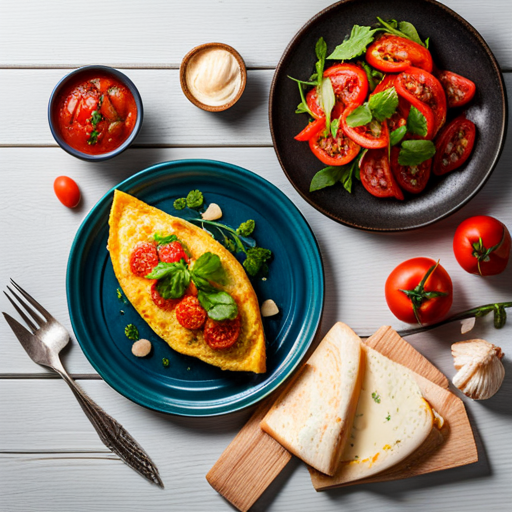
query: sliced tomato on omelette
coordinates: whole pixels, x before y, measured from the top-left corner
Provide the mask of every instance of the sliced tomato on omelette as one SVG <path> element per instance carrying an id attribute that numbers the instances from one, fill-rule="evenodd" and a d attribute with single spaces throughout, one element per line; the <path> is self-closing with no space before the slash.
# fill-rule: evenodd
<path id="1" fill-rule="evenodd" d="M 123 291 L 130 302 L 153 330 L 175 350 L 183 354 L 196 357 L 205 362 L 225 370 L 264 373 L 266 369 L 265 339 L 257 297 L 244 269 L 235 257 L 224 247 L 203 230 L 184 220 L 170 215 L 127 194 L 116 190 L 109 220 L 110 228 L 108 246 L 115 274 Z M 203 253 L 210 252 L 219 256 L 227 276 L 226 282 L 222 288 L 234 298 L 238 307 L 241 325 L 238 340 L 231 348 L 220 350 L 214 350 L 204 341 L 203 329 L 186 329 L 177 321 L 175 309 L 167 310 L 159 308 L 151 299 L 151 287 L 155 281 L 134 275 L 130 266 L 130 255 L 139 242 L 152 241 L 156 232 L 165 235 L 175 234 L 186 246 L 193 260 L 197 260 Z"/>

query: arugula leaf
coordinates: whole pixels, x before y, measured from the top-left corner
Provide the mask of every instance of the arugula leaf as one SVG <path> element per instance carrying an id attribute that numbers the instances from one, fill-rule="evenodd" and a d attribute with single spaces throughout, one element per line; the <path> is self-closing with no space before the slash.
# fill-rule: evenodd
<path id="1" fill-rule="evenodd" d="M 202 192 L 198 190 L 193 190 L 188 193 L 186 200 L 188 209 L 189 208 L 196 209 L 200 208 L 203 204 L 204 201 Z"/>
<path id="2" fill-rule="evenodd" d="M 238 308 L 235 301 L 231 295 L 224 291 L 215 290 L 214 292 L 209 292 L 199 291 L 198 296 L 199 301 L 208 314 L 208 316 L 214 320 L 219 321 L 230 319 L 231 320 L 237 317 L 238 313 Z"/>
<path id="3" fill-rule="evenodd" d="M 382 29 L 371 29 L 371 27 L 354 25 L 351 32 L 349 39 L 345 40 L 342 44 L 337 46 L 332 54 L 326 58 L 330 60 L 349 60 L 359 56 L 365 52 L 368 45 L 373 42 L 375 33 Z"/>
<path id="4" fill-rule="evenodd" d="M 412 134 L 418 135 L 423 137 L 426 136 L 428 130 L 427 125 L 427 121 L 424 115 L 415 107 L 412 105 L 407 119 L 407 131 Z"/>
<path id="5" fill-rule="evenodd" d="M 393 146 L 397 145 L 403 138 L 406 135 L 407 131 L 407 127 L 405 126 L 401 126 L 390 133 L 390 145 Z"/>
<path id="6" fill-rule="evenodd" d="M 398 161 L 400 165 L 407 166 L 418 165 L 427 160 L 433 157 L 436 151 L 434 143 L 428 140 L 409 140 L 403 142 L 400 151 Z"/>
<path id="7" fill-rule="evenodd" d="M 372 113 L 367 103 L 363 104 L 355 109 L 347 116 L 346 121 L 348 126 L 352 127 L 356 127 L 365 125 L 372 121 Z"/>
<path id="8" fill-rule="evenodd" d="M 178 240 L 177 236 L 173 234 L 171 235 L 165 235 L 167 236 L 162 235 L 158 232 L 156 232 L 153 237 L 154 241 L 160 246 L 161 245 L 165 245 Z"/>
<path id="9" fill-rule="evenodd" d="M 193 265 L 191 270 L 193 275 L 222 285 L 225 281 L 226 275 L 219 256 L 210 252 L 206 252 L 199 257 Z"/>
<path id="10" fill-rule="evenodd" d="M 336 139 L 339 128 L 340 119 L 333 119 L 331 123 L 331 134 L 334 139 Z"/>
<path id="11" fill-rule="evenodd" d="M 398 94 L 393 86 L 370 97 L 368 105 L 374 118 L 378 121 L 381 122 L 393 115 L 398 105 Z"/>
<path id="12" fill-rule="evenodd" d="M 327 45 L 323 37 L 320 37 L 316 44 L 315 49 L 315 53 L 318 60 L 315 66 L 316 72 L 317 82 L 319 85 L 322 80 L 326 57 L 327 51 Z"/>
<path id="13" fill-rule="evenodd" d="M 301 98 L 301 102 L 297 107 L 295 113 L 299 114 L 304 113 L 308 113 L 311 117 L 315 117 L 313 113 L 309 108 L 306 101 L 302 84 L 302 82 L 296 80 L 291 77 L 288 77 L 298 82 L 298 85 Z"/>

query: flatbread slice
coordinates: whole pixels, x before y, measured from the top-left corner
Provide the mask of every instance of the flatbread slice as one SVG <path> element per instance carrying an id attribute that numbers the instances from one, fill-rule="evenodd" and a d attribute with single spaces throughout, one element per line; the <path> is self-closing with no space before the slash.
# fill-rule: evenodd
<path id="1" fill-rule="evenodd" d="M 110 228 L 108 246 L 115 274 L 126 297 L 158 336 L 164 340 L 176 351 L 194 357 L 225 370 L 264 373 L 266 369 L 265 339 L 258 301 L 253 288 L 242 266 L 232 254 L 203 230 L 186 221 L 170 215 L 116 189 L 109 219 Z M 193 259 L 198 259 L 203 253 L 210 252 L 218 255 L 227 274 L 227 283 L 221 288 L 232 296 L 237 303 L 241 319 L 241 327 L 239 339 L 230 349 L 214 350 L 205 343 L 202 330 L 190 330 L 182 327 L 176 318 L 175 310 L 168 311 L 158 308 L 151 299 L 151 287 L 154 281 L 132 274 L 130 264 L 130 257 L 134 247 L 139 243 L 153 240 L 153 235 L 157 232 L 164 235 L 175 234 L 187 247 Z"/>
<path id="2" fill-rule="evenodd" d="M 365 358 L 365 368 L 363 381 L 356 412 L 349 439 L 342 454 L 339 466 L 333 478 L 337 486 L 369 477 L 398 464 L 416 452 L 430 436 L 437 423 L 433 410 L 423 397 L 412 370 L 392 361 L 372 348 L 364 346 Z M 328 485 L 329 478 L 311 470 L 314 485 L 324 487 Z"/>
<path id="3" fill-rule="evenodd" d="M 327 334 L 295 379 L 279 398 L 260 423 L 261 428 L 288 450 L 308 464 L 322 472 L 331 475 L 335 472 L 352 424 L 361 384 L 363 360 L 361 339 L 344 323 L 337 323 Z"/>

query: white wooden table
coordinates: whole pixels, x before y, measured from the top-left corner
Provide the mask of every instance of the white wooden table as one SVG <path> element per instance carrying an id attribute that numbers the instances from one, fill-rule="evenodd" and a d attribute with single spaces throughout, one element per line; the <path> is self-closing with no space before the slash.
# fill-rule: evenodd
<path id="1" fill-rule="evenodd" d="M 219 159 L 251 169 L 282 189 L 305 215 L 318 240 L 322 252 L 326 278 L 325 312 L 319 334 L 324 334 L 336 320 L 342 320 L 361 332 L 387 324 L 403 327 L 386 308 L 383 290 L 387 274 L 402 260 L 416 256 L 439 258 L 454 280 L 454 312 L 489 302 L 512 299 L 512 265 L 500 276 L 483 280 L 465 273 L 456 262 L 450 246 L 457 223 L 474 214 L 491 214 L 512 227 L 512 142 L 509 137 L 497 168 L 479 195 L 449 219 L 417 232 L 387 235 L 365 233 L 339 225 L 314 210 L 294 190 L 282 172 L 272 147 L 267 118 L 267 99 L 274 69 L 289 40 L 310 17 L 329 4 L 329 0 L 234 0 L 148 1 L 120 0 L 79 2 L 23 0 L 0 0 L 0 248 L 0 286 L 4 287 L 12 276 L 71 330 L 65 295 L 66 262 L 73 237 L 85 214 L 108 189 L 134 173 L 156 162 L 185 158 Z M 30 360 L 2 318 L 0 328 L 0 512 L 134 511 L 229 511 L 233 508 L 208 485 L 204 476 L 250 415 L 251 410 L 212 419 L 191 419 L 157 414 L 129 401 L 105 384 L 87 361 L 75 340 L 64 363 L 87 393 L 126 427 L 156 461 L 166 486 L 165 491 L 152 486 L 105 449 L 64 382 Z M 481 404 L 465 399 L 479 449 L 480 461 L 473 465 L 399 482 L 361 486 L 315 494 L 305 466 L 294 459 L 253 508 L 274 511 L 402 510 L 504 511 L 512 501 L 512 362 L 512 321 L 499 332 L 485 318 L 472 333 L 463 337 L 455 324 L 409 340 L 451 378 L 454 373 L 450 351 L 451 342 L 480 336 L 504 348 L 507 377 L 498 395 Z M 114 160 L 99 164 L 84 163 L 70 156 L 54 144 L 46 119 L 47 100 L 56 82 L 72 68 L 96 62 L 118 67 L 137 84 L 145 105 L 144 125 L 135 146 Z M 213 115 L 194 108 L 180 91 L 178 73 L 180 60 L 193 45 L 218 40 L 236 47 L 248 65 L 248 86 L 238 109 Z M 449 0 L 445 2 L 478 29 L 494 52 L 504 72 L 506 84 L 512 92 L 512 4 L 507 0 Z M 83 204 L 74 212 L 63 207 L 53 195 L 53 180 L 62 173 L 76 179 L 83 193 Z M 12 308 L 2 294 L 0 310 L 12 312 Z"/>

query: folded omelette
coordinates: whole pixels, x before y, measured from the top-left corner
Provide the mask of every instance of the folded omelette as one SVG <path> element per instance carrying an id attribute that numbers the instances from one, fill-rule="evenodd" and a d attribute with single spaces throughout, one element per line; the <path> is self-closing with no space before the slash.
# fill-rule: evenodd
<path id="1" fill-rule="evenodd" d="M 124 293 L 133 306 L 154 331 L 175 350 L 183 354 L 194 357 L 225 370 L 264 373 L 266 369 L 265 339 L 257 297 L 243 267 L 231 253 L 202 229 L 182 219 L 172 216 L 125 193 L 115 190 L 109 221 L 110 228 L 108 246 L 115 274 Z M 175 309 L 165 310 L 156 306 L 151 297 L 151 290 L 154 280 L 132 274 L 130 263 L 130 257 L 135 247 L 141 242 L 152 241 L 155 233 L 170 235 L 174 234 L 187 247 L 192 260 L 197 260 L 202 254 L 209 252 L 218 255 L 227 276 L 226 283 L 221 287 L 235 299 L 240 316 L 240 333 L 237 341 L 232 347 L 220 350 L 214 350 L 204 341 L 203 329 L 186 329 L 177 321 Z"/>

